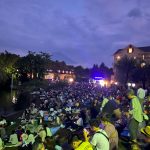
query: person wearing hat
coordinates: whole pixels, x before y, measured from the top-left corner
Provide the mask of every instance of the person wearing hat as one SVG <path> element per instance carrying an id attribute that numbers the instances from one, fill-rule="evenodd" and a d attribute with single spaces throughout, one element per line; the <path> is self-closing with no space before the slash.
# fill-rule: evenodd
<path id="1" fill-rule="evenodd" d="M 144 136 L 144 142 L 147 143 L 146 147 L 143 149 L 148 150 L 150 149 L 150 126 L 147 126 L 143 128 L 142 127 L 141 132 Z"/>
<path id="2" fill-rule="evenodd" d="M 43 143 L 41 142 L 37 142 L 36 144 L 35 142 L 32 149 L 35 150 L 45 150 L 45 147 Z"/>
<path id="3" fill-rule="evenodd" d="M 94 119 L 90 121 L 90 124 L 92 132 L 94 133 L 91 139 L 90 140 L 89 133 L 89 132 L 84 129 L 83 132 L 85 140 L 85 141 L 89 141 L 89 139 L 91 144 L 93 148 L 93 149 L 100 150 L 109 150 L 110 148 L 109 139 L 107 134 L 104 130 L 100 128 L 100 124 L 99 120 L 95 119 Z"/>
<path id="4" fill-rule="evenodd" d="M 39 137 L 41 138 L 42 142 L 44 142 L 46 137 L 46 132 L 43 127 L 41 127 L 38 133 Z"/>
<path id="5" fill-rule="evenodd" d="M 108 102 L 109 100 L 108 96 L 104 96 L 101 106 L 100 110 L 101 108 L 101 112 L 102 111 L 104 107 Z"/>
<path id="6" fill-rule="evenodd" d="M 4 142 L 2 140 L 0 136 L 0 150 L 3 150 L 4 146 Z"/>
<path id="7" fill-rule="evenodd" d="M 101 117 L 101 121 L 104 127 L 104 131 L 106 132 L 109 139 L 110 146 L 110 150 L 117 150 L 118 148 L 118 141 L 119 141 L 118 137 L 118 133 L 114 125 L 110 122 L 109 117 L 109 116 L 110 115 L 106 114 Z"/>
<path id="8" fill-rule="evenodd" d="M 130 106 L 129 115 L 128 117 L 130 118 L 129 123 L 129 129 L 130 137 L 132 144 L 133 148 L 134 146 L 133 150 L 136 147 L 138 150 L 137 137 L 139 123 L 143 122 L 143 113 L 141 105 L 139 100 L 137 96 L 135 96 L 133 89 L 130 89 L 127 93 L 127 95 L 130 101 Z"/>
<path id="9" fill-rule="evenodd" d="M 109 114 L 110 116 L 110 118 L 112 122 L 117 119 L 120 119 L 121 117 L 121 113 L 120 106 L 117 99 L 115 99 L 112 95 L 112 93 L 109 97 L 109 100 L 105 105 L 102 110 L 102 114 Z"/>
<path id="10" fill-rule="evenodd" d="M 142 107 L 143 109 L 143 105 L 146 93 L 144 89 L 143 89 L 141 85 L 140 85 L 137 91 L 137 97 L 138 97 Z"/>
<path id="11" fill-rule="evenodd" d="M 90 142 L 82 140 L 82 139 L 77 136 L 74 136 L 72 139 L 72 146 L 74 150 L 86 150 L 84 149 L 89 150 L 93 150 L 92 145 L 91 146 Z"/>

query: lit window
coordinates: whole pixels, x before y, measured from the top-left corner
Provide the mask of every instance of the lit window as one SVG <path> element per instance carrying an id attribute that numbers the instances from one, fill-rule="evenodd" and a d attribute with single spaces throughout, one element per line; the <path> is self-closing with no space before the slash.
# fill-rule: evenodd
<path id="1" fill-rule="evenodd" d="M 142 55 L 144 61 L 145 57 L 143 54 L 143 57 Z"/>
<path id="2" fill-rule="evenodd" d="M 117 56 L 117 60 L 120 60 L 122 58 L 119 56 Z"/>
<path id="3" fill-rule="evenodd" d="M 133 53 L 133 48 L 131 46 L 128 50 L 128 53 Z"/>
<path id="4" fill-rule="evenodd" d="M 143 68 L 146 64 L 144 61 L 142 64 L 141 62 L 141 67 Z"/>

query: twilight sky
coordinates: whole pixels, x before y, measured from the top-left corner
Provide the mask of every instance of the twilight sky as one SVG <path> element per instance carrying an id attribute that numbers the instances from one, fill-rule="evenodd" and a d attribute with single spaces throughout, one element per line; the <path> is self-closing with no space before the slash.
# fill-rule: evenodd
<path id="1" fill-rule="evenodd" d="M 129 44 L 132 44 L 136 46 L 145 46 L 150 45 L 150 0 L 0 0 L 0 52 L 7 50 L 10 52 L 22 55 L 26 55 L 29 50 L 34 51 L 43 51 L 53 54 L 52 59 L 64 60 L 68 64 L 77 65 L 81 65 L 85 67 L 91 67 L 94 63 L 99 64 L 103 61 L 107 66 L 112 66 L 112 55 L 117 49 L 125 47 Z"/>

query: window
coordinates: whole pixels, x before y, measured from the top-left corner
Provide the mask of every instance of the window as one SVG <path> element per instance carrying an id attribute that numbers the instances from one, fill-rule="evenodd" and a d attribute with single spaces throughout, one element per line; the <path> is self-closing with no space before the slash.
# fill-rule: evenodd
<path id="1" fill-rule="evenodd" d="M 117 56 L 117 60 L 120 60 L 122 58 L 119 56 Z"/>
<path id="2" fill-rule="evenodd" d="M 141 67 L 143 68 L 146 64 L 144 61 L 142 64 L 141 62 Z"/>
<path id="3" fill-rule="evenodd" d="M 144 61 L 145 57 L 143 54 L 143 57 L 142 55 Z"/>
<path id="4" fill-rule="evenodd" d="M 130 47 L 129 46 L 128 53 L 133 53 L 133 49 L 134 48 Z"/>

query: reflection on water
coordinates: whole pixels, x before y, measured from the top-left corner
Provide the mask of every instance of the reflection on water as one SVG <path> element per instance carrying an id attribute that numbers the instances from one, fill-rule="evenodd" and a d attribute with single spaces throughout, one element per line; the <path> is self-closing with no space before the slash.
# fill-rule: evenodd
<path id="1" fill-rule="evenodd" d="M 8 111 L 9 112 L 13 110 L 12 96 L 16 96 L 16 91 L 14 90 L 12 91 L 12 95 L 10 91 L 2 91 L 1 89 L 0 94 L 0 112 Z"/>

